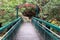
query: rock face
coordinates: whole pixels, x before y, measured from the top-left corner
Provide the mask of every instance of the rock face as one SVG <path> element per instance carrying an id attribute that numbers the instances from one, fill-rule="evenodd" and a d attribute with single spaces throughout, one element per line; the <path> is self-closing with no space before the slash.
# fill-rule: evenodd
<path id="1" fill-rule="evenodd" d="M 36 14 L 35 11 L 29 10 L 25 10 L 23 13 L 24 16 L 29 17 L 30 20 L 33 16 L 37 15 Z"/>

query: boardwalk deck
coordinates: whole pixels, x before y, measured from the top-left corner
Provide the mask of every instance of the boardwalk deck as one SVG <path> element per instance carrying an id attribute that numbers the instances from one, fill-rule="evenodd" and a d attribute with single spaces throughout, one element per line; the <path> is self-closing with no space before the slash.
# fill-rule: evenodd
<path id="1" fill-rule="evenodd" d="M 43 40 L 43 39 L 36 29 L 35 29 L 34 25 L 33 25 L 30 23 L 23 23 L 23 24 L 18 30 L 16 34 L 11 38 L 9 39 L 14 40 Z"/>

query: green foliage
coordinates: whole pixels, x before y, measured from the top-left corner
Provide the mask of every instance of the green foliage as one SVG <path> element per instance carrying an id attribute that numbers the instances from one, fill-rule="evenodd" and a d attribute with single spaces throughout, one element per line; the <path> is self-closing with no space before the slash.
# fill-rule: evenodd
<path id="1" fill-rule="evenodd" d="M 0 14 L 1 15 L 0 18 L 1 22 L 0 20 L 1 23 L 2 21 L 3 25 L 8 22 L 10 22 L 16 18 L 15 15 L 15 10 L 16 6 L 23 3 L 23 0 L 0 0 L 1 4 L 0 5 L 0 11 L 2 11 Z M 3 13 L 3 9 L 5 12 L 6 13 Z M 3 15 L 4 14 L 6 15 Z"/>
<path id="2" fill-rule="evenodd" d="M 1 11 L 2 10 L 6 11 L 5 12 L 3 16 L 2 14 L 4 13 L 2 12 L 3 13 L 0 12 L 0 18 L 0 19 L 2 23 L 5 23 L 10 22 L 16 18 L 16 9 L 15 11 L 16 6 L 22 4 L 27 3 L 25 2 L 31 3 L 36 5 L 37 4 L 41 7 L 42 7 L 42 11 L 43 10 L 41 13 L 45 14 L 49 14 L 49 15 L 48 19 L 52 18 L 54 14 L 58 19 L 60 16 L 58 16 L 59 14 L 57 11 L 58 5 L 60 5 L 60 0 L 0 0 L 0 10 Z M 18 11 L 22 12 L 27 8 L 22 8 Z M 53 11 L 54 9 L 54 12 L 51 11 Z M 55 14 L 58 13 L 57 15 Z M 44 6 L 42 6 L 42 5 L 43 5 Z M 56 8 L 57 9 L 55 9 L 55 8 Z"/>
<path id="3" fill-rule="evenodd" d="M 47 4 L 42 7 L 43 8 L 43 12 L 41 13 L 45 14 L 49 14 L 49 17 L 47 18 L 48 20 L 54 17 L 58 17 L 59 19 L 59 14 L 57 9 L 60 9 L 58 8 L 60 4 L 60 0 L 51 0 L 51 1 L 47 3 Z M 53 11 L 55 12 L 52 12 Z"/>

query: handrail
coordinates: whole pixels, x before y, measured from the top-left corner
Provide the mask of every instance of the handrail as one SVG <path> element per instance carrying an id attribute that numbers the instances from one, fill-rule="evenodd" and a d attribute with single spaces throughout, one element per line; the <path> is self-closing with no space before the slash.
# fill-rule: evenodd
<path id="1" fill-rule="evenodd" d="M 47 28 L 40 25 L 42 24 L 38 23 L 40 22 L 35 19 L 32 19 L 32 23 L 35 25 L 37 25 L 37 27 L 43 28 L 41 29 L 45 31 L 43 32 L 45 32 L 50 36 L 54 38 L 55 40 L 59 40 L 60 36 L 57 36 L 51 32 L 52 31 Z"/>
<path id="2" fill-rule="evenodd" d="M 16 22 L 17 23 L 13 25 L 5 34 L 2 39 L 3 40 L 9 39 L 7 38 L 10 37 L 11 33 L 13 33 L 14 30 L 22 24 L 23 20 L 21 18 L 20 20 Z"/>
<path id="3" fill-rule="evenodd" d="M 59 26 L 55 25 L 52 24 L 46 21 L 42 20 L 38 18 L 33 17 L 33 19 L 35 19 L 40 22 L 45 24 L 49 27 L 51 27 L 56 30 L 60 32 L 60 30 Z"/>
<path id="4" fill-rule="evenodd" d="M 49 29 L 45 26 L 41 24 L 45 29 L 49 31 L 54 35 L 59 38 L 60 38 L 60 36 L 56 33 Z"/>
<path id="5" fill-rule="evenodd" d="M 13 21 L 9 23 L 4 26 L 3 25 L 0 29 L 0 33 L 1 32 L 8 28 L 12 26 L 20 19 L 22 19 L 20 17 L 18 18 Z"/>

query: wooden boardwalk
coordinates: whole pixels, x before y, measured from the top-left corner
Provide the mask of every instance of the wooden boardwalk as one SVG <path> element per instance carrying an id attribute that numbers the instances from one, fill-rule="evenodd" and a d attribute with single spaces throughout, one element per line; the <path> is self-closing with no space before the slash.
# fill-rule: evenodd
<path id="1" fill-rule="evenodd" d="M 10 40 L 38 40 L 43 40 L 43 39 L 36 29 L 35 29 L 34 25 L 33 25 L 30 23 L 23 23 L 23 24 L 18 30 L 16 34 L 15 33 L 13 37 L 12 38 L 12 39 L 10 37 Z"/>

